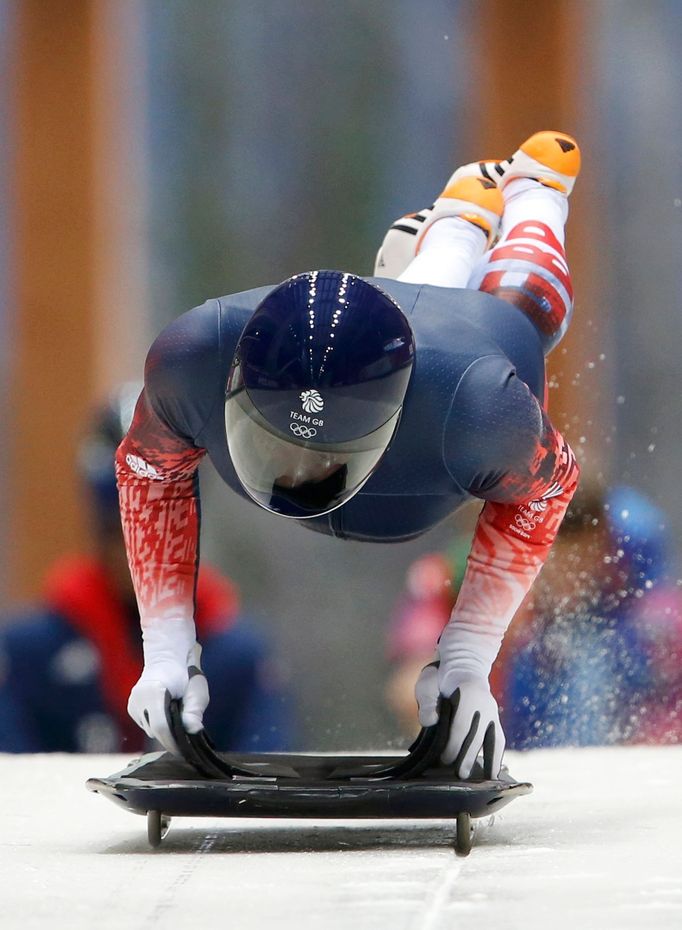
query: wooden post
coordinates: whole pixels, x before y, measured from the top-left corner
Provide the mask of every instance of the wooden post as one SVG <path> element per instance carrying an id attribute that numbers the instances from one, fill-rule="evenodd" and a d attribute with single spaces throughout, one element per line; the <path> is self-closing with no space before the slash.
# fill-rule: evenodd
<path id="1" fill-rule="evenodd" d="M 79 520 L 74 479 L 74 442 L 91 395 L 93 338 L 90 313 L 94 295 L 93 266 L 92 73 L 91 25 L 93 8 L 90 0 L 24 0 L 18 5 L 15 197 L 15 281 L 14 368 L 10 397 L 13 421 L 10 478 L 13 507 L 10 530 L 13 541 L 13 563 L 10 575 L 10 595 L 33 595 L 42 572 L 51 559 L 78 542 L 83 529 Z"/>
<path id="2" fill-rule="evenodd" d="M 61 552 L 84 549 L 86 530 L 76 470 L 77 444 L 93 402 L 119 381 L 140 375 L 149 336 L 147 326 L 142 134 L 143 104 L 141 89 L 140 8 L 136 0 L 23 0 L 17 7 L 15 94 L 16 117 L 12 245 L 13 283 L 12 369 L 9 381 L 10 436 L 8 478 L 10 491 L 8 598 L 35 596 L 45 569 Z"/>
<path id="3" fill-rule="evenodd" d="M 469 8 L 475 39 L 477 69 L 475 103 L 469 115 L 472 126 L 471 136 L 478 148 L 470 157 L 500 158 L 507 155 L 535 130 L 554 129 L 576 135 L 583 151 L 583 171 L 571 199 L 567 238 L 567 251 L 576 296 L 573 322 L 566 337 L 549 358 L 550 392 L 550 414 L 557 427 L 564 432 L 583 462 L 583 474 L 594 478 L 608 467 L 608 446 L 603 442 L 608 430 L 610 361 L 605 343 L 608 338 L 607 269 L 599 266 L 599 237 L 603 232 L 603 217 L 598 209 L 596 147 L 590 92 L 594 67 L 590 55 L 590 18 L 595 9 L 583 0 L 479 0 Z"/>

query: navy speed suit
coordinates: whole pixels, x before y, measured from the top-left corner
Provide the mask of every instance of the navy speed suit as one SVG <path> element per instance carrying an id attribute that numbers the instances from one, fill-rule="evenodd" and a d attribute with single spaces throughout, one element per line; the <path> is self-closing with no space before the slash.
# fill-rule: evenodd
<path id="1" fill-rule="evenodd" d="M 550 422 L 544 410 L 545 380 L 544 355 L 564 333 L 570 312 L 571 290 L 562 246 L 547 226 L 537 222 L 518 224 L 491 253 L 478 290 L 410 284 L 390 279 L 367 279 L 396 299 L 415 335 L 415 362 L 395 437 L 374 472 L 356 495 L 328 515 L 300 521 L 306 527 L 338 537 L 373 542 L 400 541 L 418 536 L 454 512 L 466 500 L 478 498 L 486 502 L 479 517 L 466 574 L 453 615 L 459 629 L 474 628 L 489 641 L 492 662 L 503 633 L 544 562 L 577 482 L 578 468 L 570 448 Z M 199 534 L 197 463 L 207 454 L 227 486 L 248 499 L 230 459 L 225 429 L 225 392 L 237 342 L 248 319 L 271 288 L 264 287 L 213 300 L 183 315 L 165 329 L 150 349 L 143 389 L 130 430 L 117 452 L 117 471 L 124 533 L 143 626 L 168 618 L 192 617 Z"/>

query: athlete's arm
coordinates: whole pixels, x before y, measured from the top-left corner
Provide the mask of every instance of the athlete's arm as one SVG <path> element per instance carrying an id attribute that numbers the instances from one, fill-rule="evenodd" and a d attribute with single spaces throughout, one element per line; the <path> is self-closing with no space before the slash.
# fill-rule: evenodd
<path id="1" fill-rule="evenodd" d="M 129 565 L 138 603 L 143 630 L 156 623 L 186 622 L 193 617 L 199 529 L 198 465 L 205 452 L 176 434 L 153 409 L 145 388 L 139 398 L 131 426 L 117 452 L 116 467 L 122 523 Z"/>
<path id="2" fill-rule="evenodd" d="M 204 676 L 197 674 L 190 677 L 190 667 L 200 667 L 194 620 L 194 591 L 198 566 L 199 504 L 197 466 L 205 452 L 173 432 L 153 409 L 145 389 L 139 398 L 131 428 L 117 451 L 116 466 L 122 524 L 129 565 L 138 603 L 143 635 L 144 668 L 140 679 L 131 693 L 128 708 L 130 714 L 148 735 L 159 740 L 167 749 L 173 750 L 174 744 L 167 726 L 165 707 L 166 694 L 183 701 L 183 722 L 190 732 L 200 729 L 208 695 Z"/>
<path id="3" fill-rule="evenodd" d="M 189 732 L 198 731 L 208 699 L 204 676 L 191 671 L 199 666 L 194 620 L 194 596 L 198 565 L 200 514 L 197 468 L 206 451 L 195 442 L 215 397 L 214 382 L 219 376 L 216 302 L 189 312 L 169 326 L 151 347 L 145 368 L 145 386 L 137 404 L 131 427 L 116 453 L 116 468 L 123 533 L 141 620 L 145 663 L 141 679 L 132 691 L 128 707 L 130 714 L 147 733 L 172 748 L 164 707 L 166 691 L 174 698 L 183 698 L 183 719 Z"/>
<path id="4" fill-rule="evenodd" d="M 443 761 L 454 762 L 457 773 L 466 778 L 482 745 L 489 775 L 498 773 L 505 744 L 496 705 L 486 682 L 506 629 L 545 561 L 578 482 L 579 469 L 569 446 L 552 425 L 536 398 L 508 364 L 496 358 L 482 359 L 475 377 L 471 377 L 453 406 L 451 445 L 453 460 L 459 443 L 459 469 L 471 494 L 487 501 L 479 516 L 463 582 L 450 619 L 438 643 L 438 664 L 426 667 L 416 687 L 422 725 L 435 723 L 437 697 L 455 695 L 458 705 Z"/>
<path id="5" fill-rule="evenodd" d="M 439 652 L 445 664 L 487 677 L 509 624 L 545 562 L 578 482 L 579 468 L 568 444 L 542 413 L 542 430 L 532 458 L 525 470 L 507 472 L 491 489 L 479 492 L 479 496 L 489 497 L 479 516 L 465 575 L 451 619 L 440 640 Z"/>

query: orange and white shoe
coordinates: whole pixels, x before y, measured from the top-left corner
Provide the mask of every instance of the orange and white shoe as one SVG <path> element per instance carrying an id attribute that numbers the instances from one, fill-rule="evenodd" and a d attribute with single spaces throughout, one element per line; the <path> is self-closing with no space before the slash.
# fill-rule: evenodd
<path id="1" fill-rule="evenodd" d="M 581 156 L 579 146 L 574 138 L 564 133 L 549 131 L 540 131 L 526 140 L 512 157 L 505 161 L 498 163 L 500 177 L 499 184 L 502 188 L 512 180 L 518 178 L 530 178 L 538 181 L 545 186 L 570 195 L 581 167 Z"/>
<path id="2" fill-rule="evenodd" d="M 504 200 L 495 182 L 474 173 L 466 174 L 464 168 L 455 173 L 435 202 L 430 215 L 423 225 L 417 244 L 417 252 L 429 227 L 439 220 L 448 217 L 460 217 L 482 230 L 487 236 L 488 246 L 492 243 L 497 234 L 504 207 Z"/>
<path id="3" fill-rule="evenodd" d="M 448 218 L 460 218 L 479 228 L 486 237 L 489 247 L 497 236 L 504 205 L 502 194 L 494 182 L 485 177 L 471 165 L 457 170 L 432 206 L 416 213 L 403 216 L 390 227 L 378 252 L 374 270 L 374 275 L 386 277 L 399 277 L 418 253 L 429 229 L 438 221 Z"/>

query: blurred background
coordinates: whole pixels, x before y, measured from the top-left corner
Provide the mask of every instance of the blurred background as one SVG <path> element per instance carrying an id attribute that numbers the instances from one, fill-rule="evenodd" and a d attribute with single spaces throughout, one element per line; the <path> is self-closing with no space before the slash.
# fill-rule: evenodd
<path id="1" fill-rule="evenodd" d="M 122 381 L 140 376 L 147 347 L 164 324 L 207 298 L 280 281 L 293 273 L 326 266 L 368 275 L 386 227 L 397 215 L 429 205 L 455 166 L 478 158 L 507 157 L 533 131 L 552 127 L 578 136 L 585 168 L 571 201 L 567 246 L 577 298 L 572 330 L 550 359 L 551 417 L 577 450 L 587 485 L 604 491 L 623 484 L 635 488 L 657 507 L 656 525 L 672 540 L 665 582 L 675 588 L 679 568 L 673 547 L 682 527 L 677 465 L 682 444 L 682 398 L 679 390 L 682 274 L 682 2 L 675 0 L 376 0 L 201 0 L 0 0 L 0 381 L 3 440 L 0 444 L 0 600 L 6 614 L 41 596 L 44 574 L 55 558 L 86 545 L 88 530 L 77 469 L 79 439 L 93 405 Z M 384 547 L 334 541 L 270 517 L 227 493 L 208 466 L 202 475 L 203 555 L 234 581 L 251 618 L 270 640 L 299 703 L 299 742 L 313 748 L 373 746 L 400 739 L 400 726 L 384 705 L 388 638 L 408 567 L 425 553 L 445 550 L 474 527 L 476 508 L 414 543 Z M 587 559 L 569 575 L 577 592 L 589 584 L 590 540 L 579 543 Z M 592 514 L 597 526 L 603 515 L 603 501 Z"/>

